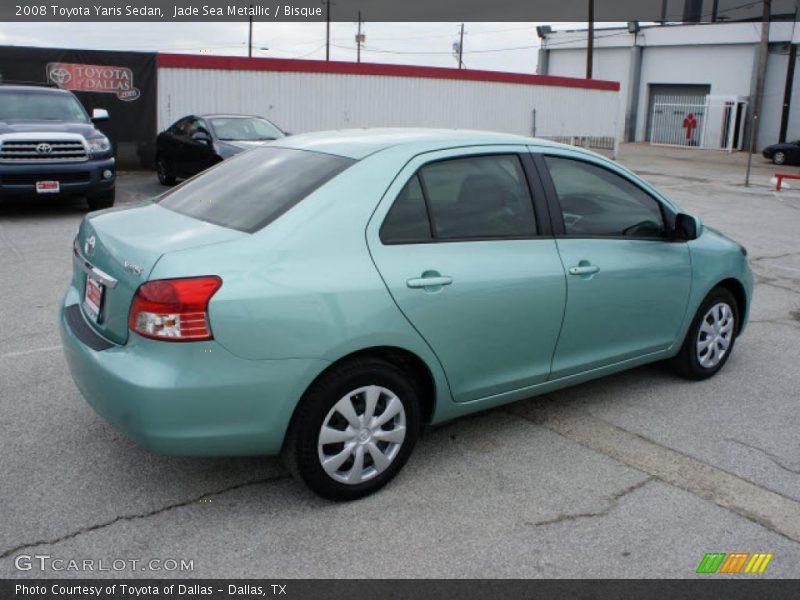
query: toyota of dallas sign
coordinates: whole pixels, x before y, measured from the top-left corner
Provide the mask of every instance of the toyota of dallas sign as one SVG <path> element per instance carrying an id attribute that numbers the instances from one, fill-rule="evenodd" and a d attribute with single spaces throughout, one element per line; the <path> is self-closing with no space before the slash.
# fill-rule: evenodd
<path id="1" fill-rule="evenodd" d="M 134 101 L 140 97 L 140 90 L 133 85 L 133 74 L 131 69 L 124 67 L 100 65 L 92 65 L 73 63 L 53 62 L 46 65 L 47 80 L 52 82 L 62 89 L 87 92 L 114 93 L 122 101 Z"/>

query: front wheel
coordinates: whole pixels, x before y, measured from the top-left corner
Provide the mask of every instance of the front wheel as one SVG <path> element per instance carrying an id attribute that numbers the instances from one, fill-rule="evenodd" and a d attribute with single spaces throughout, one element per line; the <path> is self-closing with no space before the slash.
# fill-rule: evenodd
<path id="1" fill-rule="evenodd" d="M 679 353 L 672 361 L 673 366 L 678 373 L 687 379 L 698 380 L 709 378 L 720 371 L 731 355 L 738 332 L 738 305 L 733 295 L 726 288 L 715 288 L 704 300 L 697 312 Z"/>
<path id="2" fill-rule="evenodd" d="M 774 153 L 772 159 L 774 164 L 779 165 L 783 165 L 786 161 L 786 156 L 784 152 L 779 151 Z"/>
<path id="3" fill-rule="evenodd" d="M 292 420 L 283 451 L 283 458 L 291 473 L 319 495 L 332 500 L 353 500 L 373 493 L 388 483 L 400 470 L 413 450 L 419 432 L 419 388 L 405 371 L 391 363 L 377 358 L 365 358 L 342 364 L 325 374 L 311 386 L 302 399 Z"/>
<path id="4" fill-rule="evenodd" d="M 165 186 L 173 186 L 176 182 L 176 177 L 167 159 L 163 156 L 158 156 L 156 162 L 156 166 L 159 183 Z"/>

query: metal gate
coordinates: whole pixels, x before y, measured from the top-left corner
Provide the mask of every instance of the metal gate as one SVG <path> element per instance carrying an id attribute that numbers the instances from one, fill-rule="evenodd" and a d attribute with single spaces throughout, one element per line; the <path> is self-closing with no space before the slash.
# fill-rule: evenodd
<path id="1" fill-rule="evenodd" d="M 739 97 L 660 96 L 654 99 L 651 117 L 650 142 L 655 145 L 663 145 L 718 149 L 729 151 L 742 149 L 744 126 L 747 102 Z"/>

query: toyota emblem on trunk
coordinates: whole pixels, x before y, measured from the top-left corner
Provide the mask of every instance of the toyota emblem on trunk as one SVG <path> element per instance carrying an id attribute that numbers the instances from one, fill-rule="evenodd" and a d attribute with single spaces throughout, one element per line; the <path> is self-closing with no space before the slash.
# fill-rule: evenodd
<path id="1" fill-rule="evenodd" d="M 41 143 L 36 146 L 36 152 L 39 154 L 50 154 L 52 151 L 52 147 L 50 144 L 46 143 Z"/>
<path id="2" fill-rule="evenodd" d="M 86 239 L 84 248 L 86 255 L 93 255 L 95 247 L 96 241 L 95 236 L 93 235 Z"/>

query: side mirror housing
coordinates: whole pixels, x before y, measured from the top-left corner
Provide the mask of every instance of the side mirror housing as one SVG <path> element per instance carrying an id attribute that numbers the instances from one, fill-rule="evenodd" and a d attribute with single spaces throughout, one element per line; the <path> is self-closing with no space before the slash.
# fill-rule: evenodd
<path id="1" fill-rule="evenodd" d="M 203 144 L 207 145 L 211 145 L 212 141 L 210 135 L 203 131 L 197 131 L 191 135 L 193 141 Z"/>
<path id="2" fill-rule="evenodd" d="M 92 112 L 92 116 L 91 118 L 93 122 L 96 122 L 109 120 L 109 112 L 105 109 L 95 108 Z"/>
<path id="3" fill-rule="evenodd" d="M 673 232 L 673 236 L 675 239 L 688 241 L 696 239 L 698 237 L 699 225 L 698 220 L 694 216 L 683 213 L 678 213 L 675 218 L 675 223 Z"/>

